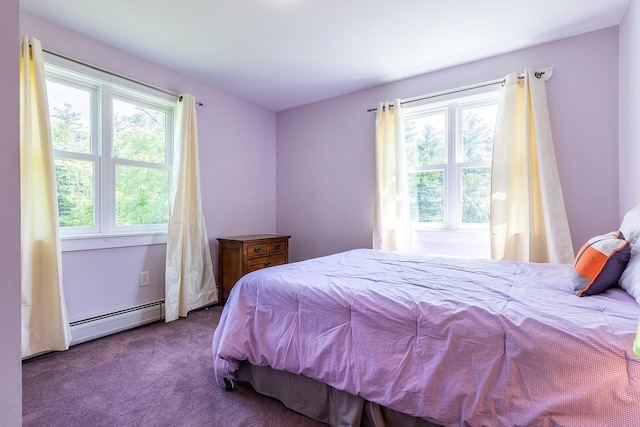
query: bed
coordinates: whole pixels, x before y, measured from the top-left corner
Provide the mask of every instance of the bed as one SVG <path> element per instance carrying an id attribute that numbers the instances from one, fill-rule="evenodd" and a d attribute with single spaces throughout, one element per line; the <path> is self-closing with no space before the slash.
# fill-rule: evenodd
<path id="1" fill-rule="evenodd" d="M 214 372 L 220 386 L 235 380 L 250 381 L 258 391 L 278 398 L 291 408 L 330 425 L 551 426 L 640 426 L 640 362 L 632 350 L 640 312 L 638 302 L 618 286 L 597 295 L 577 298 L 572 285 L 573 266 L 439 257 L 359 249 L 257 271 L 244 276 L 233 288 L 213 338 Z"/>

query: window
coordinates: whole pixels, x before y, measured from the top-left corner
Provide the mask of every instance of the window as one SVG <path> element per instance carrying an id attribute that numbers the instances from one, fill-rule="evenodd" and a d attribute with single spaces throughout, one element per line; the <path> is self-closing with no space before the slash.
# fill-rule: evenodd
<path id="1" fill-rule="evenodd" d="M 121 246 L 112 242 L 118 236 L 148 235 L 155 233 L 166 233 L 169 213 L 169 190 L 171 170 L 174 112 L 175 101 L 116 84 L 103 79 L 47 64 L 45 68 L 53 145 L 61 236 L 65 240 L 93 237 L 112 239 L 105 246 Z"/>
<path id="2" fill-rule="evenodd" d="M 416 230 L 436 230 L 488 229 L 490 215 L 490 193 L 492 152 L 497 108 L 497 90 L 492 92 L 413 107 L 405 110 L 404 126 L 409 176 L 411 218 Z"/>

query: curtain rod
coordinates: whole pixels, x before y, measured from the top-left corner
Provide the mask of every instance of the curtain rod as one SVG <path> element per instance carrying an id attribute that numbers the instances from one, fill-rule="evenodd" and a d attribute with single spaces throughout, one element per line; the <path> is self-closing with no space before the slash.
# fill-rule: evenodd
<path id="1" fill-rule="evenodd" d="M 124 76 L 103 68 L 81 61 L 59 53 L 43 48 L 43 51 L 52 55 L 72 62 L 106 74 L 126 80 L 146 87 L 166 94 L 177 98 L 179 94 L 174 93 L 149 84 Z"/>
<path id="2" fill-rule="evenodd" d="M 81 61 L 59 53 L 43 48 L 43 52 L 45 52 L 49 54 L 66 60 L 103 73 L 134 83 L 177 98 L 179 97 L 179 94 L 139 81 L 116 73 L 100 67 Z M 207 105 L 201 102 L 196 102 L 196 105 L 203 107 Z"/>
<path id="3" fill-rule="evenodd" d="M 408 103 L 420 101 L 433 98 L 466 91 L 499 84 L 505 85 L 506 78 L 502 78 L 484 82 L 443 91 L 400 100 L 401 105 Z M 545 81 L 549 79 L 553 73 L 553 68 L 549 67 L 534 73 L 535 77 L 539 79 L 544 77 Z M 378 107 L 376 106 L 367 110 L 367 112 L 377 111 Z M 524 75 L 520 75 L 519 79 L 524 78 Z M 393 102 L 389 105 L 393 106 Z"/>

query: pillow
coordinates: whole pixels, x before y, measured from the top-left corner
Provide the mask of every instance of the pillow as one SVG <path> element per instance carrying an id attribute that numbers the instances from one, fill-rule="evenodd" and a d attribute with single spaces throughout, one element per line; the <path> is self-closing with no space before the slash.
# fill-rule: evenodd
<path id="1" fill-rule="evenodd" d="M 620 226 L 620 230 L 629 241 L 631 245 L 631 252 L 629 261 L 627 266 L 619 280 L 619 286 L 640 303 L 640 225 L 640 204 L 626 213 Z"/>
<path id="2" fill-rule="evenodd" d="M 640 303 L 640 242 L 631 245 L 631 253 L 629 261 L 619 281 L 619 286 Z"/>
<path id="3" fill-rule="evenodd" d="M 634 340 L 633 347 L 634 352 L 639 359 L 640 357 L 640 323 L 639 323 L 637 332 Z"/>
<path id="4" fill-rule="evenodd" d="M 594 237 L 584 244 L 575 258 L 573 279 L 574 291 L 579 296 L 587 296 L 599 294 L 616 285 L 627 265 L 631 252 L 631 246 L 620 231 Z"/>
<path id="5" fill-rule="evenodd" d="M 640 237 L 640 204 L 626 213 L 623 219 L 622 223 L 620 227 L 620 231 L 631 244 L 633 245 L 637 242 Z"/>

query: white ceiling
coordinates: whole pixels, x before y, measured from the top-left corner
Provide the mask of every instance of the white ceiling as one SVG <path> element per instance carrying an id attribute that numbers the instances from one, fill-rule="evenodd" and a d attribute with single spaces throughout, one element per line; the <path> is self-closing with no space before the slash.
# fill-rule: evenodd
<path id="1" fill-rule="evenodd" d="M 21 0 L 21 8 L 29 12 L 237 95 L 272 110 L 277 111 L 431 71 L 618 24 L 630 0 L 448 0 L 102 0 Z"/>

